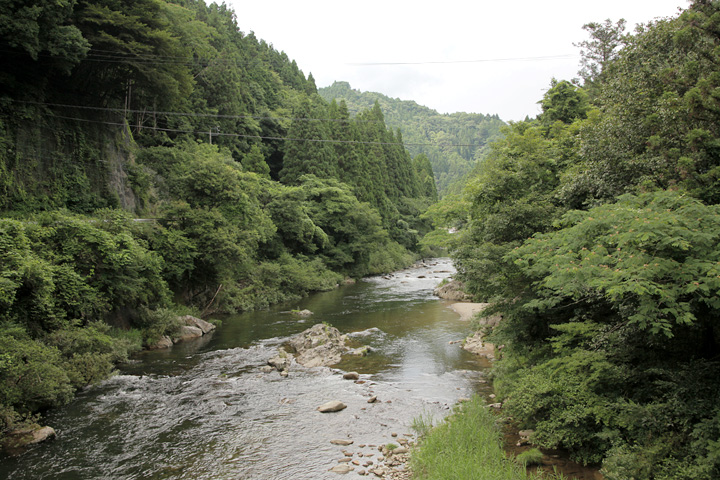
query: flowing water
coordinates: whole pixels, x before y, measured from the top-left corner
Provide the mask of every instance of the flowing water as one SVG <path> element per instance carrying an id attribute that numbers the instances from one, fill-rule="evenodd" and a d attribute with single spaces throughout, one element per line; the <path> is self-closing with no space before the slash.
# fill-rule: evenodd
<path id="1" fill-rule="evenodd" d="M 328 471 L 342 456 L 342 448 L 359 452 L 361 444 L 380 444 L 397 441 L 391 434 L 412 435 L 412 420 L 420 416 L 441 419 L 458 399 L 488 389 L 484 376 L 489 364 L 449 342 L 465 337 L 469 325 L 431 293 L 434 286 L 455 272 L 449 260 L 442 259 L 389 276 L 370 278 L 348 286 L 264 311 L 224 318 L 223 325 L 211 335 L 161 351 L 144 352 L 119 370 L 120 374 L 79 394 L 73 403 L 50 413 L 44 422 L 57 430 L 57 439 L 34 447 L 20 457 L 0 459 L 0 477 L 14 480 L 151 479 L 312 479 L 339 478 Z M 354 346 L 370 345 L 372 351 L 367 357 L 348 357 L 332 368 L 292 368 L 287 378 L 260 370 L 289 336 L 324 321 L 346 333 Z M 340 400 L 349 406 L 339 413 L 321 414 L 315 408 L 329 400 Z M 305 320 L 287 312 L 291 309 L 310 309 L 315 315 Z M 342 379 L 342 371 L 359 371 L 360 383 Z M 353 439 L 352 447 L 338 447 L 329 443 L 336 438 Z M 377 403 L 366 403 L 373 394 L 379 398 Z"/>

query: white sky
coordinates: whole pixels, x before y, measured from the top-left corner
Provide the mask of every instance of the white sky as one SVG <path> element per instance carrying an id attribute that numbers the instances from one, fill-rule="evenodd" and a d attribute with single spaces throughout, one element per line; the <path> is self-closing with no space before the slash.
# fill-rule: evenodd
<path id="1" fill-rule="evenodd" d="M 540 113 L 537 103 L 548 88 L 551 78 L 570 79 L 577 77 L 580 50 L 572 45 L 588 38 L 581 25 L 595 21 L 627 19 L 629 32 L 633 30 L 636 23 L 644 23 L 658 17 L 676 16 L 679 7 L 687 8 L 688 0 L 508 0 L 447 0 L 443 1 L 371 0 L 354 1 L 332 0 L 225 0 L 235 10 L 241 32 L 252 32 L 295 60 L 304 74 L 312 73 L 319 88 L 337 81 L 348 81 L 354 89 L 378 92 L 405 100 L 412 100 L 443 113 L 459 111 L 498 115 L 504 120 L 520 120 Z M 443 64 L 368 66 L 355 63 L 477 61 L 491 61 Z M 498 59 L 524 59 L 544 56 L 564 56 L 559 59 L 498 61 Z"/>

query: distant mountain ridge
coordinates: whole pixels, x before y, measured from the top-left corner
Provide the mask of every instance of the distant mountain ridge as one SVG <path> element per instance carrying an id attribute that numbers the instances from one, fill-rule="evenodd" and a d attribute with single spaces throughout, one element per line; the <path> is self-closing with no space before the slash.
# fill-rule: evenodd
<path id="1" fill-rule="evenodd" d="M 364 92 L 352 88 L 348 81 L 336 81 L 330 86 L 317 89 L 318 93 L 328 101 L 337 100 L 344 100 L 351 115 L 370 108 L 377 102 L 382 109 L 386 123 L 389 127 L 401 130 L 406 147 L 413 156 L 423 153 L 428 157 L 432 166 L 440 197 L 458 191 L 461 185 L 460 181 L 470 172 L 475 164 L 483 157 L 490 142 L 501 137 L 500 128 L 506 124 L 496 115 L 489 115 L 461 112 L 450 114 L 441 114 L 431 108 L 417 104 L 415 101 L 392 98 L 378 92 Z"/>

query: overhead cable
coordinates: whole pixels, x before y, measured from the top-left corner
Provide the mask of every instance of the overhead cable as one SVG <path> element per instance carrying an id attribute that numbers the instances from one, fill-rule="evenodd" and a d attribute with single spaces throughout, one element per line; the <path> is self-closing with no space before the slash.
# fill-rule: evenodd
<path id="1" fill-rule="evenodd" d="M 54 115 L 55 118 L 116 126 L 175 133 L 182 133 L 198 135 L 210 135 L 214 137 L 222 136 L 227 137 L 259 139 L 262 140 L 275 140 L 299 142 L 308 142 L 338 144 L 386 145 L 397 146 L 422 146 L 445 147 L 481 147 L 481 145 L 469 144 L 449 144 L 415 143 L 381 142 L 370 141 L 348 140 L 326 139 L 295 138 L 291 137 L 269 136 L 233 133 L 200 131 L 140 125 L 132 125 L 122 122 L 114 122 L 95 120 L 57 115 Z"/>

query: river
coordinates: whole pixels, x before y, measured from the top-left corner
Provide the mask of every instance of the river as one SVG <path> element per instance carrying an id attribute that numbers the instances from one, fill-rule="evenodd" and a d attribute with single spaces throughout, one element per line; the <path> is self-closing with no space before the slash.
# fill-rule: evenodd
<path id="1" fill-rule="evenodd" d="M 144 352 L 125 365 L 114 378 L 80 392 L 71 405 L 51 411 L 43 421 L 57 430 L 57 439 L 34 447 L 20 457 L 0 459 L 0 477 L 14 480 L 153 479 L 337 479 L 338 475 L 327 471 L 343 457 L 340 447 L 330 444 L 331 438 L 353 439 L 355 451 L 360 451 L 359 445 L 380 444 L 396 441 L 391 433 L 412 435 L 411 422 L 420 415 L 440 420 L 460 398 L 488 391 L 484 377 L 489 364 L 449 342 L 465 337 L 469 325 L 448 307 L 452 303 L 440 300 L 431 293 L 435 285 L 455 272 L 449 259 L 437 259 L 422 266 L 383 277 L 375 277 L 271 309 L 223 318 L 223 324 L 211 335 L 161 351 Z M 354 346 L 370 345 L 372 351 L 367 357 L 348 357 L 333 368 L 293 368 L 285 379 L 276 372 L 264 373 L 261 369 L 288 337 L 320 322 L 327 322 L 348 335 Z M 340 400 L 349 407 L 335 414 L 320 414 L 315 408 L 330 400 Z M 315 315 L 305 320 L 289 313 L 289 309 L 310 309 Z M 342 371 L 359 371 L 360 383 L 342 379 Z M 379 401 L 370 405 L 366 400 L 375 394 Z"/>

